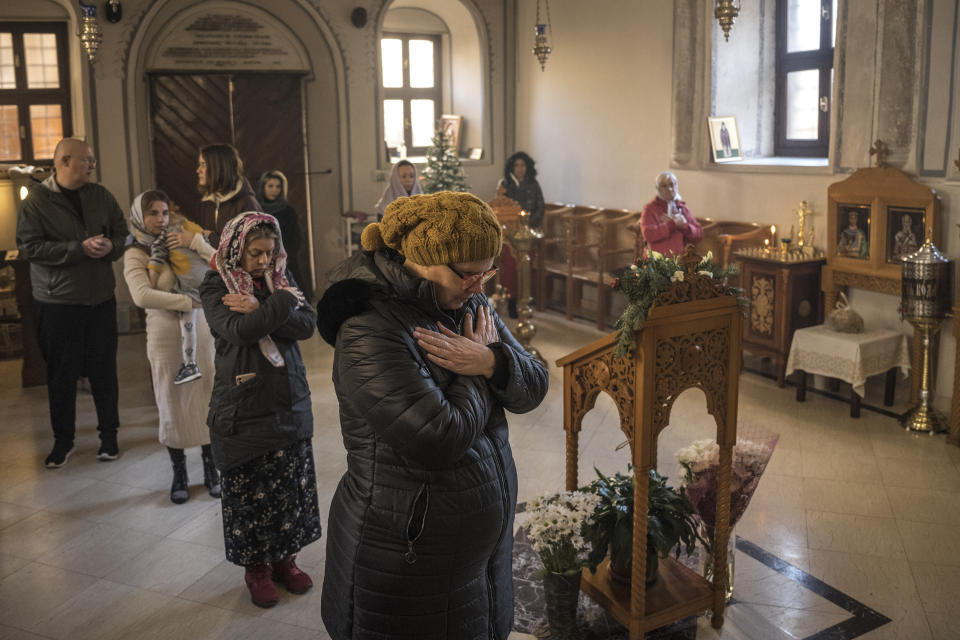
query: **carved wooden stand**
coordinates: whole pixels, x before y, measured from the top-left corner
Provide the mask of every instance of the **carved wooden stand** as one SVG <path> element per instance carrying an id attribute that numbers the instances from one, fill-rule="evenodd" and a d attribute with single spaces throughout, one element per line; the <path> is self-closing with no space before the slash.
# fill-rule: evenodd
<path id="1" fill-rule="evenodd" d="M 684 258 L 690 259 L 684 280 L 674 283 L 658 297 L 637 337 L 633 353 L 619 360 L 613 354 L 618 334 L 610 334 L 556 361 L 564 369 L 564 428 L 566 432 L 566 488 L 573 491 L 578 485 L 578 437 L 584 415 L 592 408 L 601 390 L 613 397 L 619 412 L 621 428 L 630 443 L 635 475 L 635 505 L 648 505 L 648 474 L 656 465 L 658 435 L 668 424 L 673 402 L 682 391 L 695 386 L 705 392 L 708 411 L 716 421 L 720 456 L 714 541 L 718 549 L 726 549 L 729 535 L 731 458 L 736 434 L 742 328 L 740 311 L 736 300 L 720 282 L 694 273 L 700 257 L 689 246 Z M 658 580 L 648 588 L 645 584 L 647 527 L 646 509 L 637 508 L 634 514 L 633 560 L 631 586 L 610 582 L 606 559 L 594 574 L 584 569 L 580 588 L 629 629 L 631 640 L 642 640 L 644 632 L 712 608 L 712 626 L 717 629 L 723 624 L 728 567 L 724 554 L 716 554 L 713 585 L 671 557 L 661 560 Z"/>

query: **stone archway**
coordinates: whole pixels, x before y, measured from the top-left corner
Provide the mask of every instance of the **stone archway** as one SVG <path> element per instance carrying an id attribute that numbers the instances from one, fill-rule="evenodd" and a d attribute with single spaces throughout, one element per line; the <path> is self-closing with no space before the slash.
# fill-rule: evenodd
<path id="1" fill-rule="evenodd" d="M 185 0 L 159 0 L 139 15 L 126 54 L 127 141 L 131 163 L 131 194 L 149 187 L 156 176 L 150 104 L 150 74 L 242 74 L 269 78 L 271 73 L 298 74 L 301 78 L 301 122 L 295 123 L 302 131 L 304 212 L 303 249 L 310 256 L 304 266 L 313 281 L 331 265 L 332 248 L 337 246 L 340 213 L 348 190 L 349 143 L 345 116 L 345 69 L 342 52 L 333 33 L 311 3 L 301 0 L 287 0 L 242 2 L 218 0 L 198 4 Z M 263 170 L 262 163 L 247 161 L 248 166 Z"/>

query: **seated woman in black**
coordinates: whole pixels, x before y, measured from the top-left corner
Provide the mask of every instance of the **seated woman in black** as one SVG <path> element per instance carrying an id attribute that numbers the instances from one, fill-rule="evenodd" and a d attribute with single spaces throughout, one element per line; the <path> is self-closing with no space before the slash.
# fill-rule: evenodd
<path id="1" fill-rule="evenodd" d="M 518 202 L 529 215 L 526 220 L 529 227 L 540 228 L 542 224 L 544 215 L 544 198 L 541 188 L 536 179 L 537 173 L 534 160 L 522 150 L 513 154 L 507 161 L 503 178 L 498 182 L 497 195 L 504 195 Z"/>

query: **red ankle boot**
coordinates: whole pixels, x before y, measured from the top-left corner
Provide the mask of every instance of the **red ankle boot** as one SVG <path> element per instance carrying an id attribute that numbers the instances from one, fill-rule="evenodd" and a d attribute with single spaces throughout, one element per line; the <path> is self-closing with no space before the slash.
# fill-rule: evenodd
<path id="1" fill-rule="evenodd" d="M 295 556 L 288 556 L 282 560 L 272 564 L 272 579 L 277 582 L 281 583 L 289 593 L 300 594 L 306 593 L 313 585 L 312 581 L 309 575 L 302 571 L 295 563 Z"/>
<path id="2" fill-rule="evenodd" d="M 245 567 L 245 581 L 250 592 L 252 602 L 257 606 L 264 608 L 270 608 L 277 604 L 279 597 L 278 591 L 271 580 L 271 566 L 267 564 L 258 564 Z"/>

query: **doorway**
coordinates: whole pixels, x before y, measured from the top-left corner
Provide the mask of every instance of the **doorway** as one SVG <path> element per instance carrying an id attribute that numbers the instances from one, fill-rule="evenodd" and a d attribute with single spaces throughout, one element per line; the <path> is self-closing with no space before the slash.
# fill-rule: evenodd
<path id="1" fill-rule="evenodd" d="M 150 116 L 156 187 L 166 191 L 185 217 L 196 221 L 201 197 L 197 189 L 196 170 L 200 146 L 216 142 L 227 142 L 237 148 L 244 165 L 244 175 L 255 190 L 259 176 L 265 171 L 279 168 L 288 178 L 288 202 L 296 210 L 302 243 L 297 260 L 304 282 L 298 284 L 309 296 L 312 291 L 308 226 L 308 205 L 303 131 L 302 74 L 282 73 L 207 73 L 203 74 L 150 74 Z"/>

